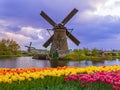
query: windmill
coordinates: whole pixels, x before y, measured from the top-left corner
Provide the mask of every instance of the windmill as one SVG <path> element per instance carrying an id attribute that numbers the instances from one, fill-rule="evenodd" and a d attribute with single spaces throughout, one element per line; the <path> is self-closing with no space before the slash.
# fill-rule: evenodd
<path id="1" fill-rule="evenodd" d="M 67 51 L 68 53 L 68 48 L 67 37 L 71 39 L 76 45 L 79 45 L 80 43 L 80 41 L 75 38 L 68 30 L 65 26 L 65 25 L 78 11 L 75 7 L 68 15 L 68 16 L 64 18 L 62 22 L 58 24 L 53 21 L 44 11 L 41 11 L 40 15 L 50 24 L 54 27 L 53 28 L 52 31 L 53 29 L 54 33 L 43 45 L 46 49 L 50 44 L 51 42 L 52 44 L 50 50 L 50 55 L 51 55 L 56 52 L 57 49 L 59 55 L 66 55 Z"/>
<path id="2" fill-rule="evenodd" d="M 31 52 L 31 50 L 36 48 L 32 47 L 31 48 L 32 42 L 30 42 L 29 46 L 24 46 L 28 48 L 27 50 L 30 54 Z"/>

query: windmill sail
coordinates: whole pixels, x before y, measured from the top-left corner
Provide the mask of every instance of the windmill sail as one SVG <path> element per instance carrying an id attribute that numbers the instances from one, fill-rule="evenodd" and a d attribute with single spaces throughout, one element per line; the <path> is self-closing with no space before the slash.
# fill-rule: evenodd
<path id="1" fill-rule="evenodd" d="M 75 15 L 78 11 L 75 7 L 70 13 L 61 23 L 64 25 Z"/>
<path id="2" fill-rule="evenodd" d="M 53 35 L 42 45 L 46 48 L 47 48 L 52 41 L 53 39 Z"/>
<path id="3" fill-rule="evenodd" d="M 77 45 L 81 44 L 80 43 L 80 41 L 75 38 L 70 32 L 66 30 L 66 33 L 69 38 Z"/>
<path id="4" fill-rule="evenodd" d="M 53 26 L 54 26 L 55 28 L 56 24 L 45 12 L 41 11 L 40 15 Z"/>

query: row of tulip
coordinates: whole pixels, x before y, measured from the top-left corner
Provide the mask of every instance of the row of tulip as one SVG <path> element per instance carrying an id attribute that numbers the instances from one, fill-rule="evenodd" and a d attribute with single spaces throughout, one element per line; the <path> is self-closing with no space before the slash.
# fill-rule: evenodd
<path id="1" fill-rule="evenodd" d="M 90 74 L 75 74 L 66 76 L 64 79 L 66 82 L 72 81 L 76 81 L 82 84 L 83 87 L 90 83 L 98 83 L 98 82 L 110 84 L 113 86 L 113 90 L 118 90 L 120 87 L 120 71 L 115 72 L 111 71 L 113 72 L 109 72 L 101 71 L 103 72 L 98 72 Z"/>
<path id="2" fill-rule="evenodd" d="M 109 72 L 113 71 L 116 72 L 120 70 L 120 66 L 115 65 L 113 66 L 103 66 L 95 67 L 97 66 L 81 67 L 82 68 L 76 67 L 69 67 L 63 66 L 65 67 L 49 68 L 45 67 L 47 68 L 18 68 L 14 69 L 6 68 L 1 68 L 0 71 L 0 83 L 11 83 L 15 81 L 24 81 L 26 80 L 31 81 L 33 79 L 42 79 L 47 76 L 57 77 L 70 75 L 75 74 L 82 74 L 84 73 L 89 74 L 97 72 L 106 71 L 104 72 Z"/>

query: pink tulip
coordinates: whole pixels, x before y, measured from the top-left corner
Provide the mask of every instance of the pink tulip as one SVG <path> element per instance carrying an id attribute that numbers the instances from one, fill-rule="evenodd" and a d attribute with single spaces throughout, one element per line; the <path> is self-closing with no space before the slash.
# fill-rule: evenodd
<path id="1" fill-rule="evenodd" d="M 86 84 L 90 83 L 101 82 L 113 85 L 113 90 L 118 90 L 119 87 L 120 89 L 120 71 L 116 72 L 111 71 L 113 72 L 107 72 L 101 71 L 103 72 L 99 72 L 91 74 L 80 74 L 76 75 L 78 74 L 69 75 L 65 77 L 65 81 L 68 82 L 71 80 L 74 81 L 78 81 L 83 85 L 81 86 L 86 86 Z"/>

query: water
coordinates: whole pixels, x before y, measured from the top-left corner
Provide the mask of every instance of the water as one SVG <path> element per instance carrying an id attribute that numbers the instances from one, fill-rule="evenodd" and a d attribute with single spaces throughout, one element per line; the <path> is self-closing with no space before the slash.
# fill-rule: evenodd
<path id="1" fill-rule="evenodd" d="M 80 67 L 85 66 L 93 66 L 91 65 L 95 66 L 106 65 L 106 66 L 113 65 L 120 65 L 120 60 L 118 59 L 110 61 L 111 60 L 107 60 L 100 62 L 94 62 L 86 60 L 80 61 L 72 61 L 66 62 L 62 61 L 56 62 L 51 62 L 48 60 L 40 60 L 32 59 L 32 57 L 15 57 L 17 58 L 2 59 L 0 59 L 0 68 L 22 68 L 37 67 L 41 68 L 46 67 L 51 67 L 62 66 L 66 65 L 67 66 L 76 66 Z"/>

